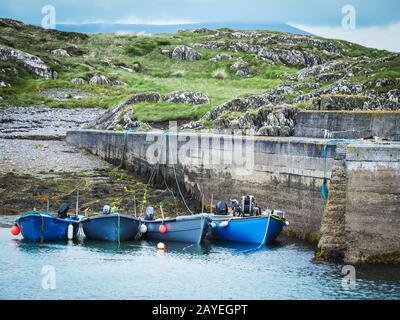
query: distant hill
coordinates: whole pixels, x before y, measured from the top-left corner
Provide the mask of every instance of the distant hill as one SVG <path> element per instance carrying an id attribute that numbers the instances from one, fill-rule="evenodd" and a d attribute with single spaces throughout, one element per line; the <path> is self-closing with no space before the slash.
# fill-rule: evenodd
<path id="1" fill-rule="evenodd" d="M 283 32 L 287 32 L 304 35 L 311 35 L 309 33 L 284 23 L 244 23 L 232 22 L 230 23 L 206 23 L 186 24 L 164 25 L 142 24 L 128 24 L 106 23 L 74 24 L 61 24 L 57 25 L 57 30 L 61 31 L 76 32 L 82 32 L 94 34 L 103 33 L 132 32 L 140 32 L 148 34 L 170 33 L 174 33 L 180 30 L 185 29 L 208 28 L 208 29 L 231 28 L 237 30 L 265 30 Z"/>

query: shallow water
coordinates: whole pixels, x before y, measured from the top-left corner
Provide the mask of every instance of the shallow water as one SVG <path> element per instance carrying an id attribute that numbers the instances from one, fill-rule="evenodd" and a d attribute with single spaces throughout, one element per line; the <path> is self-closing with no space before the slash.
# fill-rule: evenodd
<path id="1" fill-rule="evenodd" d="M 253 246 L 218 243 L 207 243 L 201 246 L 187 244 L 169 243 L 166 251 L 156 251 L 156 244 L 143 241 L 121 244 L 78 241 L 66 243 L 40 244 L 29 243 L 19 237 L 13 239 L 8 228 L 0 227 L 0 299 L 196 299 L 392 299 L 400 299 L 400 267 L 374 266 L 356 267 L 357 277 L 354 289 L 347 289 L 342 286 L 343 277 L 341 273 L 342 266 L 319 264 L 312 263 L 314 249 L 305 243 L 283 238 L 275 245 L 259 249 Z M 44 266 L 51 266 L 55 272 L 55 290 L 44 289 L 42 284 L 49 274 L 42 272 Z"/>

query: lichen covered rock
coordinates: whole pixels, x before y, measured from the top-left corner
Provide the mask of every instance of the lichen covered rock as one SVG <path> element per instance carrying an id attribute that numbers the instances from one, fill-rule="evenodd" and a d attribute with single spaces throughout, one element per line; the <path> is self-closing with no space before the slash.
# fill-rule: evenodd
<path id="1" fill-rule="evenodd" d="M 201 59 L 201 55 L 192 48 L 187 46 L 182 45 L 184 46 L 179 46 L 174 49 L 172 53 L 172 58 L 178 60 L 194 61 L 197 60 Z"/>
<path id="2" fill-rule="evenodd" d="M 90 79 L 89 82 L 90 85 L 112 85 L 112 83 L 106 76 L 102 75 L 100 76 L 95 76 Z"/>
<path id="3" fill-rule="evenodd" d="M 38 57 L 28 53 L 12 48 L 0 45 L 0 61 L 13 62 L 19 63 L 27 70 L 41 77 L 48 79 L 56 79 L 58 76 L 57 72 L 52 70 Z"/>
<path id="4" fill-rule="evenodd" d="M 63 49 L 54 49 L 56 50 L 52 50 L 51 53 L 52 54 L 58 56 L 70 57 L 70 56 L 67 50 Z"/>
<path id="5" fill-rule="evenodd" d="M 86 81 L 84 79 L 80 78 L 74 78 L 71 80 L 71 84 L 76 85 L 82 85 L 86 84 Z"/>
<path id="6" fill-rule="evenodd" d="M 199 92 L 189 92 L 179 91 L 175 91 L 168 94 L 164 97 L 164 100 L 169 102 L 180 103 L 196 105 L 202 104 L 206 104 L 210 102 L 208 96 L 203 93 Z"/>

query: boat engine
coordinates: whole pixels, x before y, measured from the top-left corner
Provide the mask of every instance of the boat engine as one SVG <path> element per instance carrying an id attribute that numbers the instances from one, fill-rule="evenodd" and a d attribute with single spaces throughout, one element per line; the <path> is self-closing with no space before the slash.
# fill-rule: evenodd
<path id="1" fill-rule="evenodd" d="M 241 212 L 241 216 L 246 217 L 255 216 L 259 216 L 261 215 L 261 211 L 256 202 L 254 196 L 243 196 L 242 199 Z"/>
<path id="2" fill-rule="evenodd" d="M 216 214 L 219 215 L 228 215 L 228 205 L 223 201 L 221 201 L 217 203 L 216 208 Z"/>
<path id="3" fill-rule="evenodd" d="M 111 207 L 109 205 L 105 205 L 103 208 L 103 214 L 105 215 L 109 215 L 111 212 Z"/>
<path id="4" fill-rule="evenodd" d="M 240 216 L 241 214 L 240 205 L 238 200 L 235 199 L 231 201 L 231 206 L 233 213 L 234 216 Z"/>
<path id="5" fill-rule="evenodd" d="M 150 221 L 154 220 L 154 208 L 152 207 L 147 207 L 146 210 L 145 220 Z"/>
<path id="6" fill-rule="evenodd" d="M 59 208 L 57 214 L 58 212 L 58 217 L 63 219 L 68 218 L 68 215 L 67 214 L 70 208 L 68 203 L 63 203 Z"/>

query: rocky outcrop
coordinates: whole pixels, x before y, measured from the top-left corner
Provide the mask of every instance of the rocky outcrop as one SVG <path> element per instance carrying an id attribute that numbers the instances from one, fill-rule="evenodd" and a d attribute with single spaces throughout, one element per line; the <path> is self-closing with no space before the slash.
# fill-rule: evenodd
<path id="1" fill-rule="evenodd" d="M 0 61 L 4 61 L 13 63 L 17 63 L 21 64 L 24 68 L 30 72 L 34 73 L 34 74 L 47 79 L 56 79 L 58 76 L 57 72 L 52 70 L 38 57 L 22 51 L 8 47 L 0 45 Z"/>
<path id="2" fill-rule="evenodd" d="M 71 84 L 76 85 L 82 85 L 86 84 L 86 81 L 84 79 L 80 78 L 74 78 L 71 80 Z"/>
<path id="3" fill-rule="evenodd" d="M 298 109 L 292 106 L 287 105 L 277 106 L 267 105 L 259 108 L 247 111 L 244 115 L 238 117 L 234 115 L 230 117 L 228 114 L 218 118 L 214 123 L 214 128 L 222 131 L 230 129 L 239 130 L 245 133 L 251 133 L 263 136 L 290 136 L 294 134 L 295 119 Z"/>
<path id="4" fill-rule="evenodd" d="M 294 50 L 273 49 L 267 48 L 263 48 L 258 51 L 258 56 L 265 59 L 272 61 L 275 63 L 281 63 L 289 65 L 300 66 L 313 66 L 322 64 L 326 62 L 324 59 L 317 55 L 303 52 L 302 51 Z"/>
<path id="5" fill-rule="evenodd" d="M 97 119 L 87 127 L 103 130 L 113 130 L 117 129 L 130 130 L 136 129 L 147 130 L 151 127 L 145 123 L 135 120 L 134 119 L 134 112 L 132 108 L 132 105 L 145 102 L 158 102 L 161 100 L 161 96 L 157 93 L 153 92 L 147 92 L 134 95 L 126 100 L 126 101 L 116 106 Z"/>
<path id="6" fill-rule="evenodd" d="M 153 92 L 146 92 L 144 93 L 140 93 L 133 96 L 128 99 L 125 103 L 125 104 L 129 105 L 146 102 L 152 102 L 156 103 L 160 101 L 161 100 L 161 96 L 159 93 Z"/>
<path id="7" fill-rule="evenodd" d="M 315 105 L 321 110 L 400 110 L 400 102 L 398 101 L 398 97 L 393 99 L 391 91 L 387 95 L 387 97 L 392 97 L 393 100 L 388 100 L 391 98 L 386 98 L 363 95 L 324 95 L 319 99 L 315 100 Z"/>
<path id="8" fill-rule="evenodd" d="M 224 61 L 228 61 L 232 59 L 232 58 L 229 54 L 221 53 L 223 54 L 219 54 L 214 57 L 210 59 L 210 61 L 215 62 Z"/>
<path id="9" fill-rule="evenodd" d="M 112 83 L 106 76 L 100 75 L 102 76 L 95 76 L 90 79 L 89 82 L 90 85 L 112 85 Z"/>
<path id="10" fill-rule="evenodd" d="M 203 43 L 193 43 L 191 46 L 194 48 L 202 48 L 206 49 L 213 50 L 225 47 L 226 45 L 224 41 L 209 41 L 211 42 Z"/>
<path id="11" fill-rule="evenodd" d="M 164 100 L 169 102 L 180 103 L 195 105 L 204 104 L 210 103 L 208 96 L 203 93 L 199 92 L 189 92 L 179 91 L 175 91 L 166 95 L 163 99 Z"/>
<path id="12" fill-rule="evenodd" d="M 179 46 L 175 48 L 172 53 L 172 58 L 178 60 L 194 61 L 197 60 L 201 59 L 201 55 L 192 48 L 187 46 Z"/>
<path id="13" fill-rule="evenodd" d="M 172 50 L 168 49 L 162 49 L 161 52 L 162 55 L 166 57 L 171 58 L 172 56 Z"/>
<path id="14" fill-rule="evenodd" d="M 56 50 L 52 50 L 51 53 L 52 54 L 56 56 L 59 56 L 70 57 L 70 55 L 67 50 L 63 49 L 54 49 Z"/>

